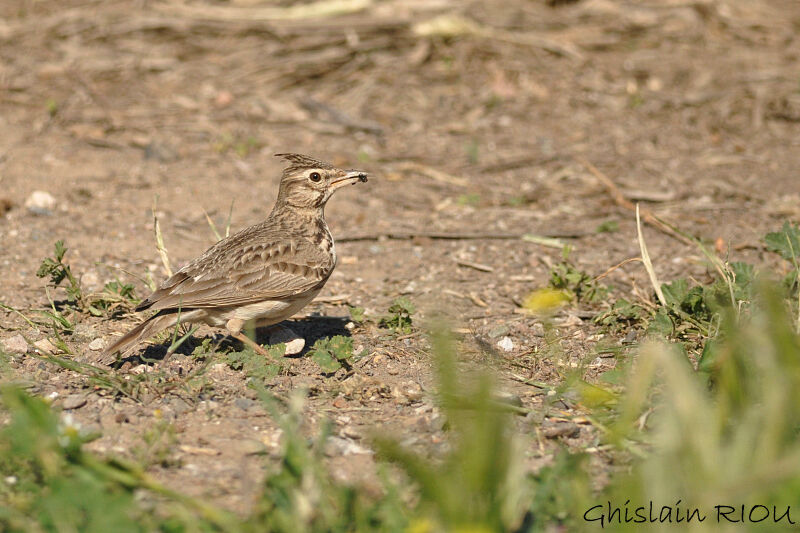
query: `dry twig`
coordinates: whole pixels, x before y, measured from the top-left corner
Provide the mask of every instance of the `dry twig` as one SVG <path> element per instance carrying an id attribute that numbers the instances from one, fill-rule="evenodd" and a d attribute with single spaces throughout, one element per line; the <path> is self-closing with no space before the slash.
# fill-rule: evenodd
<path id="1" fill-rule="evenodd" d="M 629 200 L 624 195 L 615 183 L 592 164 L 588 161 L 582 158 L 577 160 L 605 186 L 614 201 L 618 206 L 630 211 L 639 213 L 639 209 Z M 694 245 L 692 241 L 674 230 L 656 218 L 649 209 L 641 209 L 641 218 L 648 224 L 659 230 L 663 233 L 685 244 Z"/>
<path id="2" fill-rule="evenodd" d="M 635 209 L 636 214 L 637 232 L 641 253 L 641 259 L 644 265 L 656 294 L 662 306 L 666 307 L 666 301 L 661 288 L 661 285 L 655 273 L 643 236 L 642 229 L 639 206 L 637 205 Z"/>
<path id="3" fill-rule="evenodd" d="M 420 36 L 440 36 L 444 37 L 471 36 L 538 48 L 554 54 L 580 60 L 585 58 L 572 43 L 563 43 L 530 33 L 521 33 L 511 32 L 482 25 L 457 14 L 447 13 L 434 18 L 414 25 L 411 31 Z"/>
<path id="4" fill-rule="evenodd" d="M 494 268 L 488 265 L 462 260 L 456 260 L 456 263 L 461 266 L 474 269 L 483 272 L 493 272 Z"/>
<path id="5" fill-rule="evenodd" d="M 391 169 L 398 172 L 413 172 L 432 179 L 439 182 L 465 187 L 469 185 L 469 180 L 449 174 L 426 165 L 410 161 L 406 161 L 391 164 Z"/>
<path id="6" fill-rule="evenodd" d="M 171 3 L 160 6 L 163 10 L 189 18 L 236 22 L 241 21 L 273 21 L 296 20 L 333 17 L 362 11 L 373 4 L 373 0 L 321 0 L 307 4 L 295 4 L 284 7 L 278 6 L 234 7 L 216 5 Z"/>
<path id="7" fill-rule="evenodd" d="M 503 233 L 481 232 L 458 232 L 390 231 L 383 233 L 374 233 L 346 235 L 335 240 L 339 242 L 373 241 L 385 239 L 398 240 L 408 240 L 418 238 L 437 240 L 524 240 L 528 242 L 541 243 L 532 234 L 524 233 Z M 537 236 L 545 239 L 564 238 L 579 238 L 593 234 L 589 232 L 566 232 L 560 233 L 556 232 L 546 235 Z"/>
<path id="8" fill-rule="evenodd" d="M 157 202 L 157 197 L 153 201 L 152 211 L 154 226 L 154 232 L 157 248 L 168 278 L 173 275 L 169 259 L 168 252 L 164 244 L 163 237 L 160 226 L 160 223 L 156 212 Z"/>
<path id="9" fill-rule="evenodd" d="M 379 136 L 384 134 L 383 126 L 373 121 L 362 119 L 356 119 L 343 112 L 313 98 L 308 97 L 300 100 L 300 104 L 309 111 L 331 122 L 342 125 L 351 130 L 362 131 Z"/>
<path id="10" fill-rule="evenodd" d="M 595 277 L 593 281 L 597 282 L 598 281 L 606 277 L 616 270 L 627 264 L 634 262 L 642 261 L 641 257 L 632 257 L 634 258 L 629 258 L 609 268 L 601 274 Z"/>

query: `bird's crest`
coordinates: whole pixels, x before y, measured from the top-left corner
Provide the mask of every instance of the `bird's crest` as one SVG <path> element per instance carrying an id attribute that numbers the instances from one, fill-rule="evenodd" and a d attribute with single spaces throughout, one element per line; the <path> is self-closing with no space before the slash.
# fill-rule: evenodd
<path id="1" fill-rule="evenodd" d="M 285 174 L 292 173 L 298 170 L 311 168 L 328 169 L 334 169 L 335 167 L 328 163 L 321 161 L 309 156 L 295 153 L 280 153 L 275 155 L 290 163 L 290 166 L 286 168 L 284 172 Z"/>

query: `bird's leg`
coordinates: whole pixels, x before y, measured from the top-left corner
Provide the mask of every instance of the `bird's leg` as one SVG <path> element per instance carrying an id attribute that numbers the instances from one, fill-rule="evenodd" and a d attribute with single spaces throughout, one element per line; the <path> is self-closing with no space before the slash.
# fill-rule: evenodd
<path id="1" fill-rule="evenodd" d="M 250 346 L 258 353 L 265 356 L 269 356 L 269 353 L 264 348 L 241 332 L 244 322 L 240 319 L 230 319 L 226 324 L 226 328 L 231 336 Z"/>
<path id="2" fill-rule="evenodd" d="M 231 336 L 252 347 L 254 351 L 264 356 L 269 356 L 269 352 L 268 352 L 261 346 L 253 340 L 248 337 L 240 332 L 237 333 L 231 333 Z"/>

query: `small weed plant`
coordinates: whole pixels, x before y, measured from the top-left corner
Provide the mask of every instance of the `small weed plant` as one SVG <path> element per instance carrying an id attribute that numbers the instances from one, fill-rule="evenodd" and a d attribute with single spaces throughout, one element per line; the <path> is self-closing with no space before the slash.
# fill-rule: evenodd
<path id="1" fill-rule="evenodd" d="M 343 367 L 350 368 L 354 358 L 353 345 L 353 341 L 351 337 L 337 335 L 330 338 L 320 339 L 316 341 L 307 354 L 324 372 L 331 373 L 336 371 Z"/>
<path id="2" fill-rule="evenodd" d="M 595 278 L 580 270 L 570 261 L 569 256 L 571 252 L 570 247 L 564 247 L 562 251 L 562 261 L 552 267 L 550 271 L 550 275 L 549 286 L 554 289 L 560 290 L 572 296 L 577 302 L 584 303 L 597 303 L 606 299 L 609 293 L 609 289 L 602 284 L 597 282 Z"/>
<path id="3" fill-rule="evenodd" d="M 388 314 L 380 320 L 379 325 L 383 328 L 389 329 L 398 334 L 411 334 L 413 321 L 412 317 L 416 311 L 414 304 L 406 297 L 396 298 L 388 309 Z"/>
<path id="4" fill-rule="evenodd" d="M 118 309 L 132 310 L 139 302 L 134 293 L 134 285 L 117 280 L 107 283 L 100 292 L 87 294 L 82 287 L 80 281 L 73 272 L 71 266 L 64 261 L 67 250 L 63 241 L 59 240 L 54 245 L 53 256 L 44 258 L 37 271 L 36 275 L 41 278 L 49 277 L 50 284 L 52 288 L 62 287 L 66 294 L 66 302 L 76 310 L 96 316 L 108 316 Z"/>
<path id="5" fill-rule="evenodd" d="M 243 371 L 248 378 L 254 383 L 261 383 L 279 374 L 283 365 L 283 358 L 286 348 L 285 344 L 278 344 L 267 347 L 270 356 L 266 357 L 257 353 L 249 346 L 245 345 L 241 351 L 236 351 L 225 354 L 225 360 L 229 367 L 235 370 Z"/>

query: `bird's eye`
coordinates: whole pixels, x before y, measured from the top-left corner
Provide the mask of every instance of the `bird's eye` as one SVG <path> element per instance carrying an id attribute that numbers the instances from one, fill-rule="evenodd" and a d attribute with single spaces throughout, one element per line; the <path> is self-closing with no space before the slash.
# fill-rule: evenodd
<path id="1" fill-rule="evenodd" d="M 314 182 L 319 182 L 321 179 L 321 177 L 320 173 L 316 172 L 312 172 L 309 176 L 309 179 Z"/>

